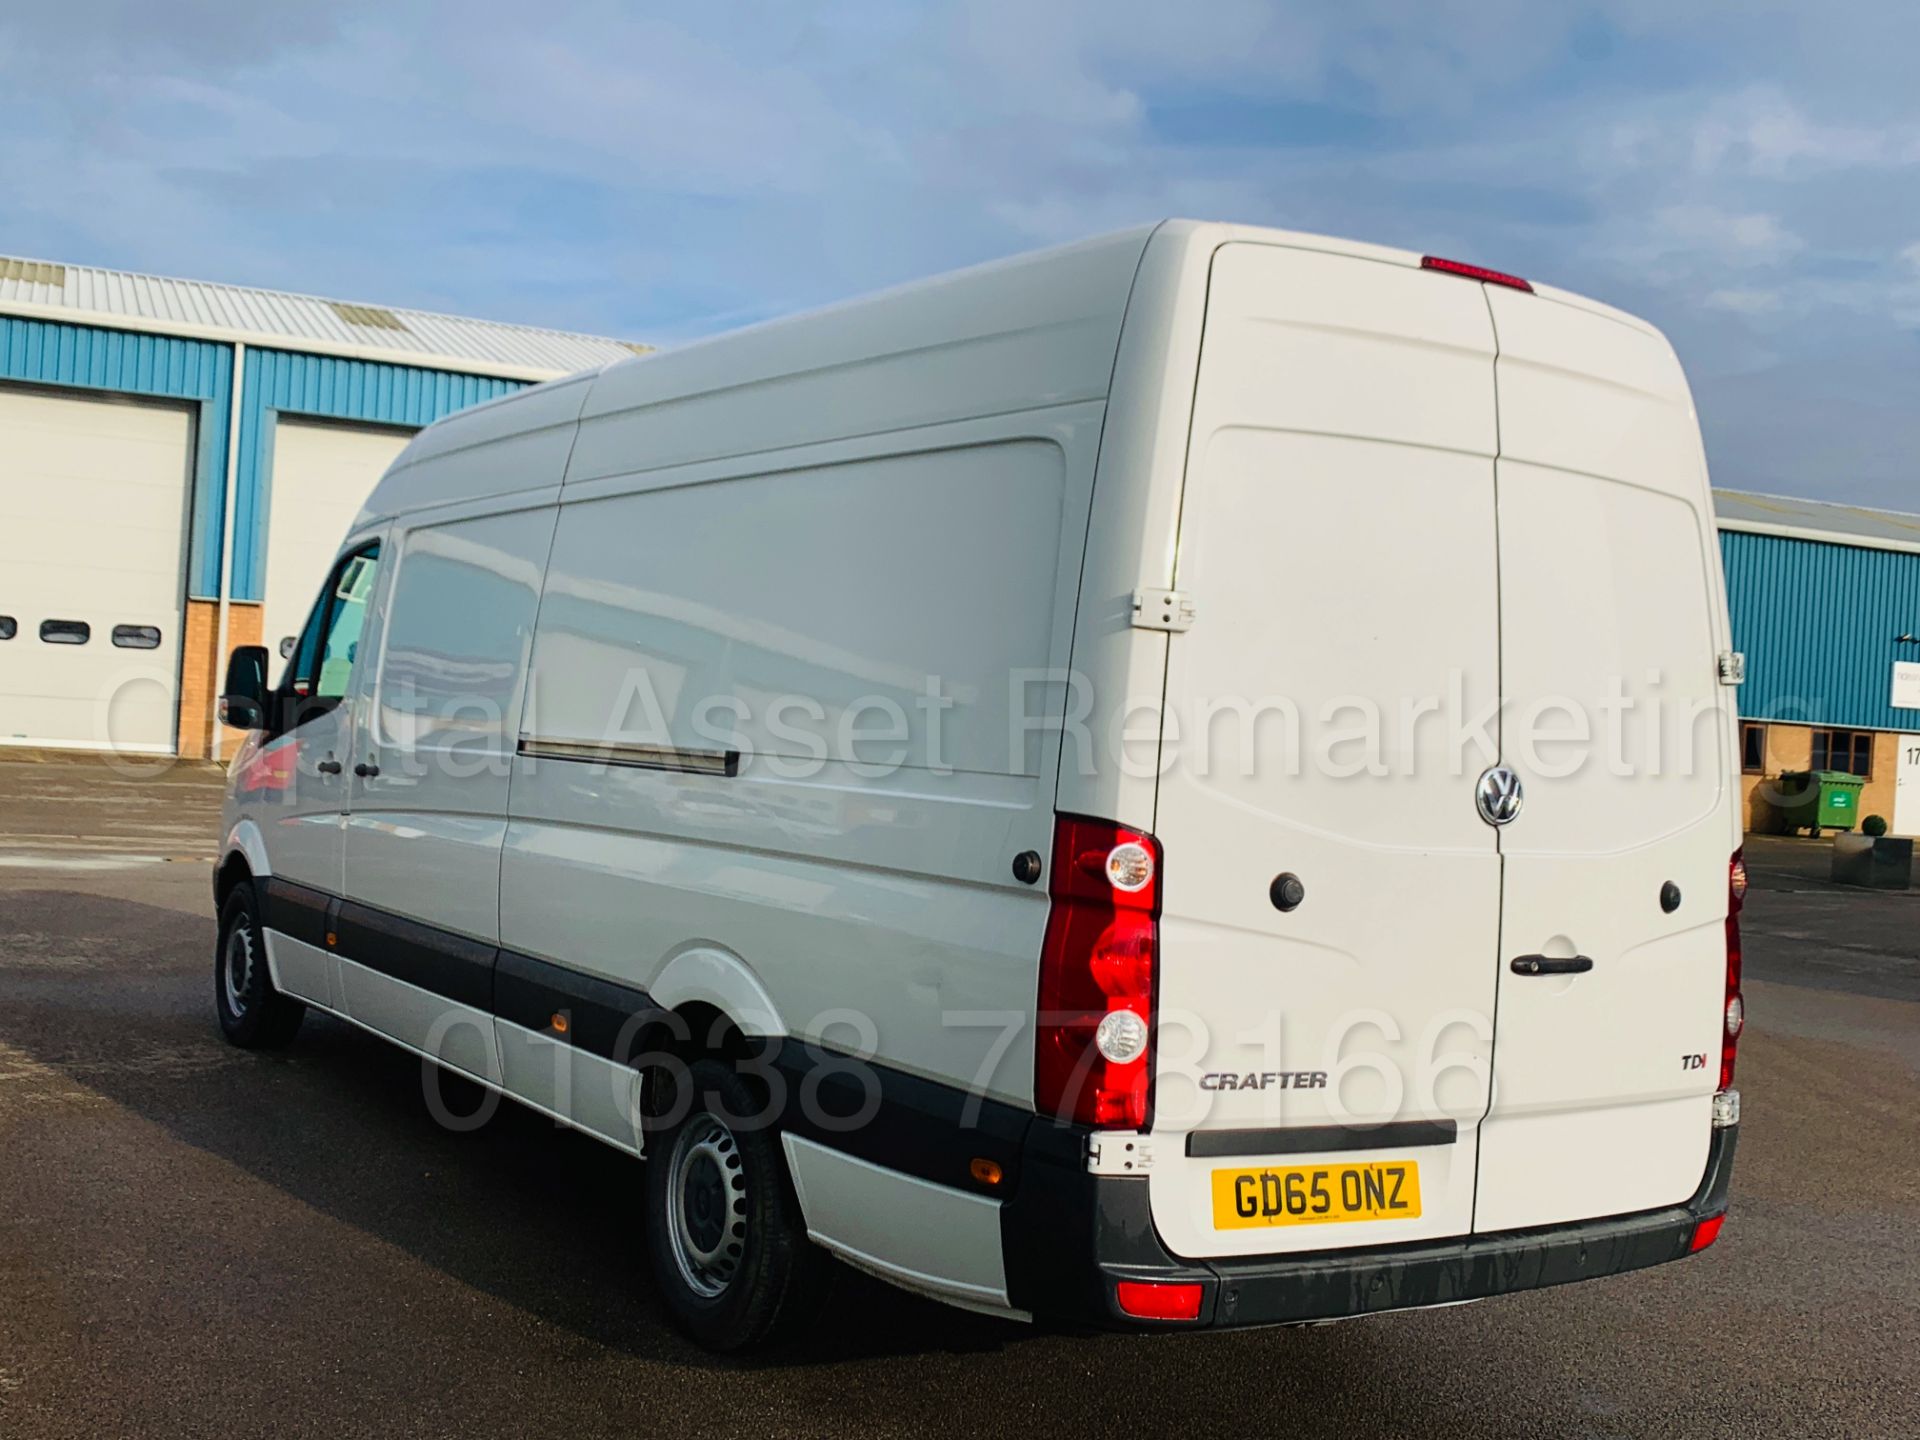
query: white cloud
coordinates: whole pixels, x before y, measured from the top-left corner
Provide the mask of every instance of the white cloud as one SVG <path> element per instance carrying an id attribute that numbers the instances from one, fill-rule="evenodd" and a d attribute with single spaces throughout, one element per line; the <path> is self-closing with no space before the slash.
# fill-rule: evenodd
<path id="1" fill-rule="evenodd" d="M 1777 215 L 1755 212 L 1734 212 L 1704 203 L 1668 206 L 1656 213 L 1647 241 L 1649 249 L 1662 256 L 1695 255 L 1716 263 L 1743 266 L 1763 266 L 1776 264 L 1804 248 L 1804 242 L 1785 228 Z"/>
<path id="2" fill-rule="evenodd" d="M 1920 129 L 1909 123 L 1887 126 L 1820 123 L 1810 118 L 1799 105 L 1771 90 L 1750 90 L 1720 101 L 1698 123 L 1691 138 L 1694 168 L 1702 173 L 1730 170 L 1773 179 L 1797 172 L 1910 165 L 1920 160 Z"/>
<path id="3" fill-rule="evenodd" d="M 1723 289 L 1710 292 L 1703 302 L 1709 308 L 1750 316 L 1772 313 L 1782 308 L 1783 299 L 1780 291 L 1751 289 Z"/>

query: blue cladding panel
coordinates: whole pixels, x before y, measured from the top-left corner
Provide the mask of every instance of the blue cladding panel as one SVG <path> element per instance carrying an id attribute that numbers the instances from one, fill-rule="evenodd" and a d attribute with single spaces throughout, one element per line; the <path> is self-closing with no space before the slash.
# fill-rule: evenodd
<path id="1" fill-rule="evenodd" d="M 1734 643 L 1747 657 L 1747 679 L 1740 691 L 1739 713 L 1748 718 L 1878 729 L 1920 730 L 1920 711 L 1896 709 L 1889 703 L 1894 660 L 1920 661 L 1920 645 L 1894 643 L 1898 634 L 1920 634 L 1920 555 L 1750 533 L 1720 532 Z"/>
<path id="2" fill-rule="evenodd" d="M 275 415 L 281 413 L 420 428 L 458 410 L 524 388 L 521 382 L 386 364 L 249 348 L 246 354 L 235 506 L 234 599 L 256 601 L 264 598 L 265 521 L 271 502 L 271 451 Z"/>
<path id="3" fill-rule="evenodd" d="M 0 316 L 0 380 L 198 402 L 189 556 L 189 592 L 197 597 L 217 594 L 221 532 L 220 524 L 232 364 L 231 347 L 215 343 Z"/>

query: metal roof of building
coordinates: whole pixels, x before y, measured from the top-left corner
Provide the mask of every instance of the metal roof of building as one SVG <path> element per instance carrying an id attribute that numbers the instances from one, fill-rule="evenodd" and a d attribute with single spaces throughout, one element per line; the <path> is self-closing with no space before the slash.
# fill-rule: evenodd
<path id="1" fill-rule="evenodd" d="M 0 256 L 0 314 L 257 344 L 277 348 L 528 379 L 548 379 L 648 351 L 651 347 L 602 337 L 207 282 L 174 279 L 81 266 Z"/>
<path id="2" fill-rule="evenodd" d="M 1783 536 L 1879 549 L 1920 552 L 1920 514 L 1873 509 L 1834 502 L 1716 489 L 1713 493 L 1717 523 L 1721 529 Z"/>

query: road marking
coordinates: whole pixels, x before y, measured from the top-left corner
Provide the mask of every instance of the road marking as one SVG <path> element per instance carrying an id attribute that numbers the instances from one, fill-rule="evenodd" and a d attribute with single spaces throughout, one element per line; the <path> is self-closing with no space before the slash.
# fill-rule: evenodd
<path id="1" fill-rule="evenodd" d="M 87 857 L 0 853 L 0 868 L 73 871 L 116 871 L 137 868 L 147 865 L 165 863 L 166 857 L 133 855 Z"/>

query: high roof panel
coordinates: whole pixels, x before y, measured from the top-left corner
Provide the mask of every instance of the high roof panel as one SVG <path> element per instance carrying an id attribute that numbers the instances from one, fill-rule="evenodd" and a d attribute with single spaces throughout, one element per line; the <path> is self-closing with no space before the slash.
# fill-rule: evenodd
<path id="1" fill-rule="evenodd" d="M 540 380 L 597 367 L 651 348 L 608 338 L 417 311 L 206 282 L 175 279 L 0 255 L 0 313 L 247 342 L 283 348 Z"/>

